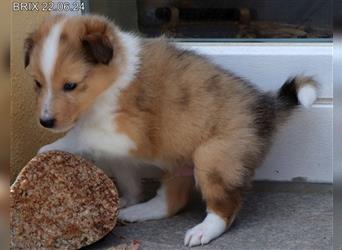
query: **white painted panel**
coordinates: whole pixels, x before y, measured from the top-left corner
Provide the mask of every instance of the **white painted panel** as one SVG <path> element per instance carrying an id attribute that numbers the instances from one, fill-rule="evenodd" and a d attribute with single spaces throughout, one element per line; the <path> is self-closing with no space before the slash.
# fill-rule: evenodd
<path id="1" fill-rule="evenodd" d="M 258 45 L 253 44 L 241 45 L 232 45 L 194 44 L 180 43 L 181 47 L 194 50 L 203 55 L 207 56 L 216 63 L 224 68 L 228 69 L 234 73 L 249 80 L 263 89 L 276 91 L 286 80 L 289 76 L 293 76 L 298 74 L 302 74 L 314 76 L 321 85 L 319 96 L 321 98 L 332 98 L 333 89 L 332 80 L 332 45 L 328 44 L 313 44 L 305 45 L 301 44 L 283 45 L 266 44 Z"/>
<path id="2" fill-rule="evenodd" d="M 256 179 L 263 180 L 271 180 L 286 181 L 298 177 L 302 177 L 308 181 L 315 182 L 332 182 L 333 177 L 332 160 L 332 154 L 333 150 L 332 143 L 332 105 L 318 105 L 310 109 L 303 109 L 293 115 L 285 125 L 281 127 L 276 135 L 273 145 L 264 163 L 258 170 L 256 174 Z"/>
<path id="3" fill-rule="evenodd" d="M 311 75 L 321 84 L 321 89 L 319 95 L 322 98 L 332 98 L 332 76 L 331 71 L 332 65 L 331 56 L 313 56 L 301 55 L 293 56 L 289 55 L 275 56 L 262 55 L 248 56 L 231 55 L 228 59 L 227 56 L 211 56 L 215 62 L 228 68 L 235 73 L 250 80 L 264 90 L 271 90 L 276 91 L 285 82 L 288 77 L 300 74 Z"/>

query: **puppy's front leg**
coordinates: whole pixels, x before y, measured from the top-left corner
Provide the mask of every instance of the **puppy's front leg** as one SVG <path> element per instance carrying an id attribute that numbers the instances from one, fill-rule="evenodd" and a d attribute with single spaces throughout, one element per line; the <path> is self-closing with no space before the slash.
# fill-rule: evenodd
<path id="1" fill-rule="evenodd" d="M 65 136 L 61 138 L 50 144 L 48 144 L 44 146 L 39 149 L 38 154 L 50 151 L 65 151 L 70 153 L 74 153 L 76 154 L 80 152 L 80 149 L 78 145 L 77 144 L 77 139 L 73 131 L 69 131 Z"/>

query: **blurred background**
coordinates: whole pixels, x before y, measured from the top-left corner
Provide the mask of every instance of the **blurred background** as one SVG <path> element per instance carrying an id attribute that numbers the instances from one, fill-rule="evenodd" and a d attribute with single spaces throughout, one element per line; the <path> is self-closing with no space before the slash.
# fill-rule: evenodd
<path id="1" fill-rule="evenodd" d="M 11 180 L 12 182 L 21 169 L 37 152 L 40 147 L 52 141 L 56 138 L 56 134 L 53 134 L 39 126 L 36 114 L 36 101 L 32 78 L 27 73 L 24 67 L 24 41 L 27 37 L 43 20 L 50 13 L 46 12 L 19 11 L 15 13 L 13 10 L 11 17 L 11 131 L 12 131 L 10 140 L 11 150 L 10 160 L 11 166 Z M 29 0 L 19 2 L 30 2 Z"/>
<path id="2" fill-rule="evenodd" d="M 8 243 L 9 207 L 9 141 L 9 121 L 10 99 L 10 34 L 9 36 L 10 28 L 10 5 L 8 1 L 0 1 L 0 15 L 1 19 L 0 26 L 0 94 L 0 249 L 8 249 Z"/>
<path id="3" fill-rule="evenodd" d="M 99 0 L 82 0 L 86 7 L 85 12 L 100 13 L 112 18 L 124 29 L 141 33 L 147 37 L 154 37 L 163 34 L 178 40 L 187 41 L 249 41 L 293 41 L 306 40 L 315 41 L 332 40 L 332 1 L 328 0 L 256 0 L 215 0 L 207 1 L 185 0 L 117 0 L 113 1 Z"/>
<path id="4" fill-rule="evenodd" d="M 342 180 L 342 1 L 334 1 L 334 51 L 333 55 L 334 61 L 334 130 L 334 249 L 342 250 Z"/>

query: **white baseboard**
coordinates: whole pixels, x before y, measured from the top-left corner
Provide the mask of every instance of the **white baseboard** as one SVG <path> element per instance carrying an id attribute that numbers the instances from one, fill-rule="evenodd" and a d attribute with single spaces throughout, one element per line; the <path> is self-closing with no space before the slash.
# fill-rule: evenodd
<path id="1" fill-rule="evenodd" d="M 333 179 L 332 160 L 332 154 L 333 150 L 332 141 L 333 136 L 332 131 L 332 123 L 333 125 L 332 114 L 333 110 L 331 104 L 316 105 L 309 110 L 303 109 L 293 115 L 286 125 L 280 128 L 275 138 L 274 143 L 263 165 L 258 170 L 255 178 L 259 180 L 294 181 L 303 181 L 316 182 L 331 183 Z"/>

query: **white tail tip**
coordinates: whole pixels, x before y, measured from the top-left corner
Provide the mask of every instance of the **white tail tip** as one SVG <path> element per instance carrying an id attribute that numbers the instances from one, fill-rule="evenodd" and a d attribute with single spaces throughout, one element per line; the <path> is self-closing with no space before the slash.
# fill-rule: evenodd
<path id="1" fill-rule="evenodd" d="M 312 85 L 306 85 L 302 87 L 301 87 L 298 92 L 298 99 L 301 105 L 302 105 L 307 108 L 311 107 L 317 98 L 317 89 Z"/>

